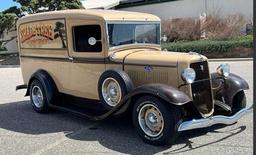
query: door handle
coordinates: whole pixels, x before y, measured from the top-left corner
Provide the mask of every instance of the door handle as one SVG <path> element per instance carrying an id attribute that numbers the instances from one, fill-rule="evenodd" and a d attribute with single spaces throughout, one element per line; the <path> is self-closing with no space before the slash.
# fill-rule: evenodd
<path id="1" fill-rule="evenodd" d="M 73 57 L 71 57 L 67 58 L 71 61 L 73 61 Z"/>

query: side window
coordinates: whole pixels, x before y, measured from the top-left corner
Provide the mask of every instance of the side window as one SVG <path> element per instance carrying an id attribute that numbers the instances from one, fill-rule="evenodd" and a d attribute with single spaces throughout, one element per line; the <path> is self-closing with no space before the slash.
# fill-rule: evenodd
<path id="1" fill-rule="evenodd" d="M 100 25 L 83 25 L 79 26 L 74 26 L 73 29 L 74 50 L 76 52 L 100 52 L 102 51 L 101 34 L 101 29 Z"/>

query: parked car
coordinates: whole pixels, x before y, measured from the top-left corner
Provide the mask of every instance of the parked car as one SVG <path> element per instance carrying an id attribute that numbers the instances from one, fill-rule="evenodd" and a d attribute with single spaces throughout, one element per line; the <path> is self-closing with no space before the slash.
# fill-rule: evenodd
<path id="1" fill-rule="evenodd" d="M 87 116 L 94 120 L 100 120 L 112 115 L 119 115 L 130 110 L 134 126 L 139 136 L 147 143 L 157 145 L 171 144 L 179 132 L 192 129 L 208 127 L 215 124 L 233 124 L 241 117 L 252 110 L 252 108 L 246 108 L 246 98 L 244 90 L 250 89 L 247 82 L 237 75 L 230 73 L 230 68 L 228 64 L 221 64 L 214 73 L 209 73 L 208 59 L 204 56 L 193 52 L 181 53 L 161 50 L 160 20 L 157 16 L 142 13 L 107 10 L 64 10 L 25 16 L 18 20 L 17 27 L 21 67 L 24 83 L 15 89 L 27 88 L 26 95 L 30 95 L 31 103 L 34 110 L 40 113 L 46 112 L 51 108 L 58 108 Z M 81 108 L 73 108 L 88 103 L 93 107 L 100 107 L 103 113 L 93 116 L 82 112 Z M 71 105 L 61 104 L 63 96 L 71 97 L 73 102 L 77 98 L 82 99 L 81 104 Z"/>

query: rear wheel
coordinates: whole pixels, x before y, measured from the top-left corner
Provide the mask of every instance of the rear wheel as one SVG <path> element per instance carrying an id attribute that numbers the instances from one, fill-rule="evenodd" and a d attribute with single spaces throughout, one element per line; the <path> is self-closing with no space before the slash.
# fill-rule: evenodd
<path id="1" fill-rule="evenodd" d="M 46 93 L 45 90 L 40 81 L 35 79 L 35 80 L 32 81 L 30 88 L 30 98 L 32 106 L 35 111 L 40 113 L 44 113 L 48 111 L 49 109 L 47 101 Z"/>
<path id="2" fill-rule="evenodd" d="M 176 138 L 178 134 L 177 130 L 177 126 L 181 118 L 180 110 L 176 106 L 170 105 L 165 104 L 165 102 L 155 97 L 151 96 L 142 96 L 142 97 L 138 99 L 133 108 L 133 122 L 134 126 L 137 131 L 138 135 L 141 137 L 144 142 L 155 145 L 166 145 L 166 144 L 170 145 Z"/>

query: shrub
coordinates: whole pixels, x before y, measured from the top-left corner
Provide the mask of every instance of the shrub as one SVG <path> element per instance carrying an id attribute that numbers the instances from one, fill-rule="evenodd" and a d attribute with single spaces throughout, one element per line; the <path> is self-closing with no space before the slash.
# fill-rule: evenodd
<path id="1" fill-rule="evenodd" d="M 187 18 L 183 19 L 179 19 L 167 20 L 162 22 L 162 33 L 166 35 L 168 39 L 167 41 L 171 42 L 175 41 L 188 40 L 196 40 L 200 39 L 201 32 L 200 29 L 200 23 L 199 19 Z"/>
<path id="2" fill-rule="evenodd" d="M 3 43 L 4 42 L 0 41 L 0 51 L 7 51 L 7 50 L 4 46 L 3 48 Z"/>
<path id="3" fill-rule="evenodd" d="M 236 15 L 232 15 L 224 17 L 222 17 L 218 15 L 211 15 L 207 16 L 206 21 L 202 26 L 204 30 L 205 29 L 207 36 L 208 39 L 216 39 L 220 40 L 227 39 L 232 37 L 239 36 L 241 35 L 241 31 L 243 27 L 245 27 L 246 22 L 244 18 L 244 16 L 238 14 Z"/>
<path id="4" fill-rule="evenodd" d="M 239 47 L 252 48 L 253 46 L 253 39 L 252 35 L 248 35 L 250 36 L 236 37 L 229 40 L 220 41 L 218 40 L 203 40 L 187 42 L 182 42 L 168 43 L 164 43 L 162 44 L 162 48 L 164 48 L 168 50 L 168 51 L 187 52 L 194 51 L 192 52 L 197 52 L 201 54 L 203 54 L 213 52 L 226 52 L 233 48 Z"/>
<path id="5" fill-rule="evenodd" d="M 217 14 L 207 15 L 205 22 L 200 23 L 200 19 L 198 18 L 189 18 L 177 19 L 167 20 L 162 22 L 162 33 L 166 35 L 168 39 L 167 41 L 169 42 L 180 41 L 190 41 L 199 40 L 203 31 L 207 32 L 206 33 L 206 37 L 209 39 L 221 40 L 230 38 L 235 36 L 239 36 L 241 35 L 241 31 L 244 26 L 245 29 L 246 22 L 245 17 L 239 14 L 222 17 L 221 15 Z"/>

